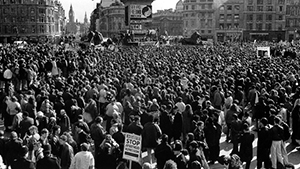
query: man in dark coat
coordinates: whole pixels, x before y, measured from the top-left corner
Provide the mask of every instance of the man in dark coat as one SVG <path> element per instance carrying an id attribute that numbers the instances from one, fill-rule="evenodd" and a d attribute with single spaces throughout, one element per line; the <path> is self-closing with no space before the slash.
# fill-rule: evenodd
<path id="1" fill-rule="evenodd" d="M 63 135 L 61 136 L 59 141 L 61 145 L 60 148 L 60 164 L 62 169 L 69 169 L 69 168 L 71 164 L 72 159 L 74 155 L 73 149 L 72 146 L 70 146 L 67 142 L 67 136 Z"/>
<path id="2" fill-rule="evenodd" d="M 21 151 L 22 147 L 22 141 L 18 136 L 16 132 L 11 132 L 11 136 L 10 140 L 6 145 L 6 156 L 7 166 L 11 166 L 14 160 L 15 161 L 19 156 L 19 154 L 17 154 Z"/>
<path id="3" fill-rule="evenodd" d="M 262 168 L 262 164 L 264 161 L 264 167 L 266 168 L 270 168 L 271 166 L 270 152 L 270 148 L 272 143 L 270 136 L 270 129 L 268 126 L 268 122 L 267 118 L 262 118 L 260 121 L 258 133 L 257 150 L 257 168 L 260 169 Z"/>
<path id="4" fill-rule="evenodd" d="M 44 158 L 39 160 L 37 163 L 36 168 L 37 169 L 61 169 L 61 168 L 58 162 L 58 159 L 52 156 L 51 151 L 51 145 L 48 144 L 43 147 Z"/>
<path id="5" fill-rule="evenodd" d="M 179 112 L 179 110 L 176 106 L 174 110 L 175 112 L 175 114 L 173 123 L 172 127 L 173 131 L 173 136 L 174 140 L 179 140 L 182 138 L 180 138 L 182 134 L 182 127 L 183 121 L 181 112 Z"/>
<path id="6" fill-rule="evenodd" d="M 168 143 L 168 136 L 165 134 L 163 134 L 161 138 L 161 144 L 159 144 L 155 149 L 154 157 L 155 156 L 157 160 L 157 168 L 159 169 L 163 169 L 166 162 L 167 161 L 171 159 L 173 159 L 173 152 L 171 147 Z"/>
<path id="7" fill-rule="evenodd" d="M 143 129 L 142 134 L 142 144 L 143 148 L 146 148 L 150 164 L 152 163 L 151 150 L 156 148 L 158 139 L 159 139 L 162 133 L 161 134 L 161 130 L 155 121 L 153 116 L 150 116 L 152 122 L 150 122 L 146 123 Z"/>
<path id="8" fill-rule="evenodd" d="M 212 119 L 213 118 L 208 118 L 207 121 L 206 125 L 204 129 L 206 140 L 207 143 L 209 148 L 209 156 L 210 164 L 214 164 L 218 159 L 220 151 L 220 147 L 219 143 L 221 136 L 221 128 L 222 128 L 218 123 L 214 123 Z"/>
<path id="9" fill-rule="evenodd" d="M 246 166 L 245 169 L 250 169 L 250 167 L 251 161 L 253 157 L 253 148 L 252 144 L 255 138 L 253 133 L 250 133 L 249 126 L 247 123 L 244 123 L 243 126 L 243 134 L 241 135 L 240 142 L 241 142 L 239 154 L 240 157 L 242 162 L 246 162 Z"/>
<path id="10" fill-rule="evenodd" d="M 174 153 L 173 159 L 174 161 L 177 165 L 178 169 L 186 169 L 187 167 L 187 160 L 183 153 L 182 152 L 182 146 L 180 142 L 176 142 L 174 145 L 173 153 Z"/>
<path id="11" fill-rule="evenodd" d="M 243 124 L 241 120 L 239 119 L 238 118 L 237 114 L 233 114 L 233 118 L 234 120 L 232 121 L 231 132 L 231 136 L 233 145 L 233 149 L 231 153 L 232 154 L 237 154 L 238 152 L 238 146 L 239 142 L 238 144 L 239 137 L 243 129 Z"/>
<path id="12" fill-rule="evenodd" d="M 138 135 L 141 135 L 143 130 L 143 126 L 141 125 L 140 118 L 141 120 L 140 116 L 136 115 L 138 116 L 134 116 L 133 120 L 128 126 L 126 130 L 126 132 L 131 133 Z"/>
<path id="13" fill-rule="evenodd" d="M 11 169 L 35 169 L 35 166 L 33 162 L 27 159 L 26 160 L 26 155 L 28 152 L 28 147 L 24 146 L 21 149 L 20 153 L 20 157 L 13 161 L 12 166 L 11 164 Z"/>
<path id="14" fill-rule="evenodd" d="M 82 123 L 80 123 L 76 125 L 75 129 L 78 135 L 78 145 L 81 145 L 83 143 L 88 143 L 88 137 L 89 137 L 87 133 L 86 132 L 85 133 L 83 129 L 84 127 Z"/>
<path id="15" fill-rule="evenodd" d="M 23 119 L 20 123 L 21 134 L 21 138 L 25 138 L 24 137 L 30 126 L 31 127 L 33 124 L 34 126 L 34 121 L 31 117 L 30 119 L 28 112 L 23 112 Z"/>

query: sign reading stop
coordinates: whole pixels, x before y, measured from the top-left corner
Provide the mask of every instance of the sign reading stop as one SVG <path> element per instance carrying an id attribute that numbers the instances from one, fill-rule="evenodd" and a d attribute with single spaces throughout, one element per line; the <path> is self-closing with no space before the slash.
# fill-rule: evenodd
<path id="1" fill-rule="evenodd" d="M 137 162 L 141 161 L 140 160 L 141 148 L 142 144 L 142 140 L 141 136 L 140 136 L 133 134 L 128 133 L 124 133 L 125 137 L 124 149 L 123 154 L 123 158 L 129 160 Z"/>

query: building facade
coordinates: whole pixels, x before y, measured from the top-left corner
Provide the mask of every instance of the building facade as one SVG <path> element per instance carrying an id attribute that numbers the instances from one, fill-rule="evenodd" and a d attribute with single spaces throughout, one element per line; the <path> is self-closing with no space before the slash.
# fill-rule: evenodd
<path id="1" fill-rule="evenodd" d="M 159 35 L 165 35 L 166 31 L 168 35 L 172 36 L 176 36 L 183 35 L 183 18 L 182 11 L 175 10 L 175 12 L 173 9 L 169 9 L 167 10 L 158 10 L 156 14 L 155 12 L 152 17 L 152 22 L 151 26 L 153 30 L 154 29 L 158 28 L 159 32 Z"/>
<path id="2" fill-rule="evenodd" d="M 65 12 L 60 2 L 56 0 L 29 0 L 31 1 L 23 0 L 4 0 L 0 2 L 0 43 L 12 42 L 16 40 L 41 41 L 45 41 L 52 38 L 56 36 L 60 36 L 63 32 L 63 28 L 65 25 Z"/>
<path id="3" fill-rule="evenodd" d="M 214 1 L 212 0 L 184 0 L 183 5 L 183 20 L 184 24 L 183 27 L 183 35 L 186 36 L 191 36 L 194 32 L 198 31 L 204 39 L 214 39 L 215 32 L 214 31 L 215 27 L 214 14 Z"/>
<path id="4" fill-rule="evenodd" d="M 285 27 L 286 25 L 285 21 L 286 7 L 286 0 L 244 0 L 244 14 L 245 20 L 244 25 L 245 31 L 244 29 L 243 36 L 244 40 L 254 41 L 254 39 L 259 40 L 264 40 L 275 41 L 286 40 L 286 31 Z"/>
<path id="5" fill-rule="evenodd" d="M 229 0 L 224 3 L 216 6 L 215 17 L 215 40 L 220 41 L 238 41 L 242 40 L 242 37 L 244 25 L 244 13 L 243 15 L 244 9 L 244 4 L 242 0 Z"/>
<path id="6" fill-rule="evenodd" d="M 125 7 L 123 3 L 119 1 L 115 1 L 117 2 L 113 3 L 108 7 L 101 7 L 99 13 L 99 21 L 98 19 L 99 25 L 97 31 L 101 32 L 104 37 L 111 37 L 120 33 L 120 31 L 124 31 L 125 27 Z"/>
<path id="7" fill-rule="evenodd" d="M 286 7 L 286 27 L 287 35 L 286 33 L 287 40 L 291 41 L 292 40 L 299 39 L 300 25 L 300 0 L 287 0 Z"/>

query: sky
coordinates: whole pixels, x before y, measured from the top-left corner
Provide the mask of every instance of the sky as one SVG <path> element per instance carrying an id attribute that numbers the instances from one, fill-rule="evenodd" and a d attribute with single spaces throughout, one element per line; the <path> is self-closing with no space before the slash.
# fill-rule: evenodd
<path id="1" fill-rule="evenodd" d="M 68 20 L 68 15 L 70 7 L 71 3 L 72 4 L 74 12 L 75 12 L 75 19 L 78 19 L 79 22 L 83 22 L 85 13 L 86 11 L 89 20 L 91 12 L 95 9 L 96 5 L 97 2 L 98 4 L 101 0 L 60 0 L 65 10 L 65 14 Z M 159 10 L 172 8 L 175 9 L 176 3 L 179 1 L 177 0 L 156 0 L 152 3 L 153 11 L 153 12 L 157 12 L 155 11 Z"/>

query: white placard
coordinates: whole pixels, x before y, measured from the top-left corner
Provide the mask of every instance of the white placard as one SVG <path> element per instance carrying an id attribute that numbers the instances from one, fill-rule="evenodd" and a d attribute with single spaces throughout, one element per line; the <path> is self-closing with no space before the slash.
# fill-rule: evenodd
<path id="1" fill-rule="evenodd" d="M 124 149 L 123 154 L 123 159 L 131 160 L 132 161 L 139 162 L 141 153 L 142 141 L 142 137 L 137 135 L 128 133 L 124 133 L 125 137 Z"/>
<path id="2" fill-rule="evenodd" d="M 257 47 L 257 57 L 260 58 L 271 58 L 270 49 L 270 47 Z"/>

